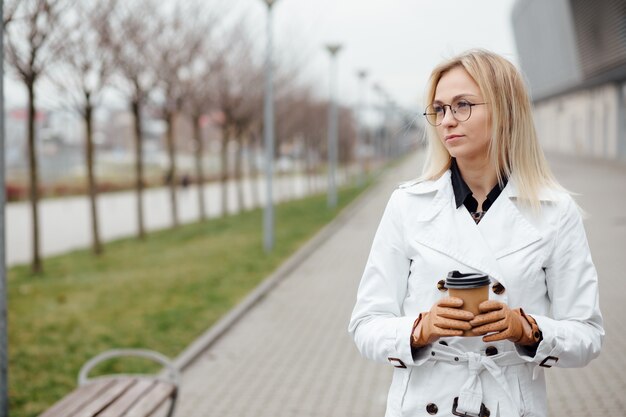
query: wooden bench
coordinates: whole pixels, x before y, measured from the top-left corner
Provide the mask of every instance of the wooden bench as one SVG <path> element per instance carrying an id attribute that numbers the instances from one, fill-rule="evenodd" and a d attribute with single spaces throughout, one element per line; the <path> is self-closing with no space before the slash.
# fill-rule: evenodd
<path id="1" fill-rule="evenodd" d="M 78 388 L 68 395 L 60 400 L 38 417 L 147 417 L 151 415 L 166 401 L 170 401 L 167 417 L 172 417 L 175 408 L 179 384 L 179 376 L 177 370 L 168 358 L 156 352 L 146 350 L 128 349 L 120 349 L 105 352 L 88 361 L 80 370 L 78 381 Z M 88 374 L 97 364 L 112 358 L 129 356 L 148 358 L 164 365 L 167 371 L 157 375 L 135 375 L 119 374 L 97 377 L 89 380 Z"/>

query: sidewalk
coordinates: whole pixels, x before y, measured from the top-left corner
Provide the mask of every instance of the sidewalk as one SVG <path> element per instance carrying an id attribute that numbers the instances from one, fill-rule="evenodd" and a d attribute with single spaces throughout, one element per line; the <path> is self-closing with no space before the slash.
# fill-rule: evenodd
<path id="1" fill-rule="evenodd" d="M 388 198 L 398 182 L 415 177 L 421 168 L 420 156 L 413 155 L 387 174 L 377 186 L 366 195 L 329 238 L 286 276 L 283 281 L 268 293 L 219 339 L 184 371 L 176 417 L 244 416 L 338 416 L 383 416 L 392 367 L 370 362 L 360 357 L 346 330 L 357 288 L 374 233 Z M 576 200 L 590 214 L 586 226 L 593 255 L 600 276 L 601 300 L 607 334 L 602 356 L 585 369 L 547 369 L 551 416 L 626 415 L 626 375 L 626 322 L 621 319 L 626 311 L 621 297 L 626 293 L 626 281 L 621 276 L 626 270 L 626 172 L 625 166 L 553 156 L 551 163 L 558 178 L 567 187 L 581 194 Z"/>

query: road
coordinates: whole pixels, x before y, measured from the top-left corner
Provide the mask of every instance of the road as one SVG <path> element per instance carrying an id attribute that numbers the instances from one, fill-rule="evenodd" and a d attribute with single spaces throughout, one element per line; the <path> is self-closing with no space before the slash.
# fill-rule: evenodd
<path id="1" fill-rule="evenodd" d="M 39 212 L 41 252 L 44 257 L 91 246 L 91 220 L 88 199 L 84 196 L 40 200 Z M 131 236 L 137 233 L 136 203 L 136 194 L 131 191 L 102 194 L 98 196 L 99 228 L 103 242 Z M 31 210 L 28 202 L 7 203 L 6 210 L 6 258 L 8 266 L 30 262 L 32 254 Z M 164 187 L 146 189 L 143 196 L 144 208 L 144 219 L 146 230 L 151 231 L 169 227 L 172 221 L 169 189 Z M 312 183 L 303 175 L 275 177 L 273 195 L 276 202 L 300 197 L 313 192 L 323 192 L 327 183 L 324 176 L 315 176 Z M 177 192 L 179 220 L 180 224 L 196 221 L 199 217 L 199 208 L 197 187 L 193 185 L 185 188 L 179 187 Z M 262 177 L 254 181 L 244 180 L 244 201 L 246 210 L 265 202 L 265 184 Z M 210 183 L 205 186 L 205 205 L 208 217 L 216 217 L 221 215 L 221 187 L 219 183 Z M 229 213 L 238 211 L 234 180 L 228 183 L 228 201 Z M 347 180 L 345 172 L 339 170 L 337 178 L 339 185 Z M 252 186 L 257 187 L 260 204 L 256 200 Z"/>

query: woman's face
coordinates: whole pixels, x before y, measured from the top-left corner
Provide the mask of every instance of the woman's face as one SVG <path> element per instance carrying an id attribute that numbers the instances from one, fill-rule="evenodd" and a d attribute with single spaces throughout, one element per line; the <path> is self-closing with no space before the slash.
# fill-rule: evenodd
<path id="1" fill-rule="evenodd" d="M 489 115 L 490 108 L 488 104 L 471 106 L 471 116 L 467 120 L 460 122 L 454 118 L 449 107 L 445 107 L 445 115 L 441 124 L 436 127 L 439 138 L 452 157 L 463 160 L 480 160 L 488 157 L 488 150 L 491 139 L 491 123 Z M 449 104 L 454 106 L 461 102 L 461 107 L 470 104 L 485 103 L 484 99 L 477 84 L 463 67 L 455 67 L 444 74 L 439 81 L 436 88 L 433 104 L 445 105 Z"/>

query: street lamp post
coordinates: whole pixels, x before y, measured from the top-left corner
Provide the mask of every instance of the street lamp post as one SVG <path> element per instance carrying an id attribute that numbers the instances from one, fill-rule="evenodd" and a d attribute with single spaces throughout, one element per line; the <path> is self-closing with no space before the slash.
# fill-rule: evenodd
<path id="1" fill-rule="evenodd" d="M 364 184 L 365 170 L 365 164 L 363 152 L 364 152 L 364 121 L 365 107 L 366 79 L 369 73 L 365 70 L 360 70 L 356 73 L 359 79 L 359 95 L 357 113 L 356 145 L 355 145 L 358 169 L 358 186 L 362 186 Z"/>
<path id="2" fill-rule="evenodd" d="M 337 198 L 336 175 L 338 147 L 338 119 L 336 99 L 337 67 L 337 55 L 341 48 L 341 44 L 327 44 L 326 48 L 330 55 L 331 59 L 330 84 L 330 103 L 328 117 L 328 182 L 328 208 L 334 208 L 337 204 Z"/>
<path id="3" fill-rule="evenodd" d="M 3 19 L 0 23 L 0 130 L 0 417 L 8 417 L 8 343 L 7 331 L 8 327 L 7 318 L 7 294 L 5 258 L 5 198 L 5 179 L 4 175 L 5 159 L 4 92 L 3 86 L 4 72 L 4 42 L 3 38 L 4 30 Z M 3 0 L 0 0 L 0 16 L 4 16 L 3 11 Z"/>
<path id="4" fill-rule="evenodd" d="M 378 100 L 377 107 L 380 113 L 381 123 L 377 137 L 377 151 L 380 157 L 384 159 L 388 158 L 388 129 L 387 122 L 388 124 L 387 103 L 387 94 L 381 85 L 375 82 L 372 87 L 378 96 Z"/>
<path id="5" fill-rule="evenodd" d="M 266 252 L 270 252 L 274 246 L 274 218 L 273 195 L 273 186 L 272 182 L 273 176 L 274 142 L 274 119 L 273 86 L 272 39 L 272 7 L 278 0 L 263 0 L 267 7 L 267 43 L 265 67 L 265 85 L 264 108 L 264 139 L 265 157 L 266 197 L 263 222 L 264 238 L 264 248 Z"/>

